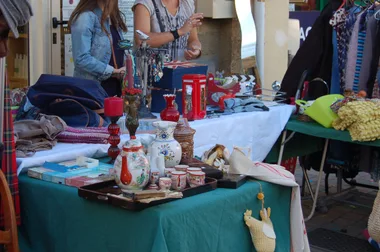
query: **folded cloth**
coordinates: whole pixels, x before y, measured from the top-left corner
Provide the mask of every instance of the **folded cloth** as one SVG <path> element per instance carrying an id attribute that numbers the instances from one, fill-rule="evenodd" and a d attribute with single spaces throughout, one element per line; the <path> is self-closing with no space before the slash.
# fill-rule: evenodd
<path id="1" fill-rule="evenodd" d="M 58 142 L 55 140 L 48 140 L 44 138 L 32 138 L 34 139 L 27 140 L 19 139 L 16 145 L 16 155 L 18 158 L 22 158 L 29 157 L 35 154 L 35 152 L 45 150 L 49 150 L 53 148 L 56 144 Z"/>
<path id="2" fill-rule="evenodd" d="M 237 113 L 242 112 L 264 111 L 269 111 L 269 108 L 265 106 L 263 102 L 255 98 L 251 97 L 246 99 L 234 98 L 224 100 L 225 109 L 226 110 L 224 111 Z"/>
<path id="3" fill-rule="evenodd" d="M 29 20 L 32 15 L 33 15 L 31 6 L 29 0 L 1 0 L 0 3 L 0 10 L 4 17 L 9 27 L 17 39 L 19 37 L 19 33 L 18 32 L 17 27 L 25 25 Z"/>
<path id="4" fill-rule="evenodd" d="M 108 142 L 109 135 L 107 127 L 103 127 L 95 128 L 96 127 L 79 128 L 67 127 L 65 131 L 61 133 L 57 136 L 57 140 L 60 142 L 71 143 L 88 143 L 107 144 Z"/>
<path id="5" fill-rule="evenodd" d="M 67 126 L 63 120 L 56 116 L 49 116 L 41 114 L 39 120 L 21 120 L 14 123 L 14 133 L 16 145 L 17 157 L 25 157 L 33 155 L 37 151 L 53 149 L 51 148 L 56 145 L 56 140 L 57 135 L 64 131 Z"/>
<path id="6" fill-rule="evenodd" d="M 229 159 L 230 166 L 229 173 L 234 174 L 243 174 L 254 178 L 260 180 L 288 187 L 292 187 L 292 192 L 290 210 L 290 220 L 291 226 L 290 230 L 291 244 L 291 251 L 298 252 L 309 252 L 310 250 L 305 224 L 304 223 L 299 186 L 296 182 L 294 175 L 281 166 L 275 165 L 271 165 L 259 162 L 253 162 L 239 149 L 235 147 Z"/>

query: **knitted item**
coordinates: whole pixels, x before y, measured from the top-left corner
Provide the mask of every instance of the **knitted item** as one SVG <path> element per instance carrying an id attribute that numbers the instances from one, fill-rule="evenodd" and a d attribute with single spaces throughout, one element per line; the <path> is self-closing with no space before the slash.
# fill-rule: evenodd
<path id="1" fill-rule="evenodd" d="M 333 127 L 337 130 L 343 130 L 348 129 L 350 133 L 351 137 L 353 141 L 372 141 L 380 138 L 380 104 L 377 100 L 372 100 L 366 101 L 363 100 L 359 101 L 355 101 L 349 102 L 339 109 L 338 114 L 339 118 L 333 122 Z"/>
<path id="2" fill-rule="evenodd" d="M 250 231 L 251 237 L 255 248 L 257 252 L 271 252 L 275 251 L 276 243 L 276 239 L 275 234 L 273 229 L 273 225 L 270 219 L 271 210 L 270 208 L 266 209 L 260 210 L 260 215 L 262 222 L 252 217 L 252 210 L 247 210 L 244 214 L 244 220 Z"/>
<path id="3" fill-rule="evenodd" d="M 369 217 L 368 224 L 368 232 L 372 239 L 379 243 L 380 241 L 380 191 L 379 191 L 375 200 L 372 211 Z M 380 187 L 380 182 L 379 185 Z"/>

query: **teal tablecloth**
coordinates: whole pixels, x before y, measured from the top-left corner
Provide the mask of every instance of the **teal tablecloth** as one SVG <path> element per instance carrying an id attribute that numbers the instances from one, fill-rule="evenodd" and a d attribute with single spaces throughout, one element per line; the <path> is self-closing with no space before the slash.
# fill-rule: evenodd
<path id="1" fill-rule="evenodd" d="M 259 184 L 251 180 L 238 189 L 217 189 L 213 191 L 150 208 L 140 212 L 132 212 L 114 207 L 110 205 L 84 200 L 77 195 L 77 189 L 30 178 L 25 175 L 19 176 L 22 217 L 22 225 L 19 229 L 21 251 L 56 252 L 96 251 L 107 252 L 121 251 L 140 252 L 209 252 L 254 251 L 249 232 L 243 220 L 243 214 L 246 209 L 252 209 L 256 218 L 260 209 L 260 202 L 256 199 L 256 195 L 259 191 Z M 261 182 L 265 196 L 265 205 L 272 208 L 272 219 L 277 237 L 276 251 L 289 251 L 290 245 L 290 201 L 291 189 L 277 185 Z"/>

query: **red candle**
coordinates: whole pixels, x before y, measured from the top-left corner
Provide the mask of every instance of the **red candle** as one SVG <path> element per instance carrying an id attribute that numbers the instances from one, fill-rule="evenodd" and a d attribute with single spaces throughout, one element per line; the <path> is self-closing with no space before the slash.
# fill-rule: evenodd
<path id="1" fill-rule="evenodd" d="M 122 116 L 123 114 L 123 99 L 118 97 L 109 97 L 104 100 L 104 109 L 105 115 L 109 117 Z"/>

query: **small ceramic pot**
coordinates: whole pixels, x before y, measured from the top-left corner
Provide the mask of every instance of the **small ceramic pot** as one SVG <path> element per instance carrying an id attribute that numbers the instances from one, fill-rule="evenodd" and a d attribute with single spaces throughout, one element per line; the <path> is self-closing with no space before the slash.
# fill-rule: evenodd
<path id="1" fill-rule="evenodd" d="M 157 190 L 158 188 L 157 184 L 159 180 L 159 178 L 160 172 L 158 171 L 151 171 L 150 178 L 150 184 L 148 188 L 148 189 L 153 190 Z"/>
<path id="2" fill-rule="evenodd" d="M 165 177 L 171 178 L 171 173 L 177 170 L 174 169 L 176 168 L 166 168 L 165 167 L 164 172 Z"/>
<path id="3" fill-rule="evenodd" d="M 190 167 L 187 165 L 176 165 L 175 168 L 176 171 L 180 171 L 187 172 L 187 169 Z"/>
<path id="4" fill-rule="evenodd" d="M 172 183 L 172 182 L 171 178 L 163 177 L 159 179 L 159 186 L 161 190 L 166 191 L 170 190 Z"/>
<path id="5" fill-rule="evenodd" d="M 187 168 L 187 182 L 189 185 L 190 181 L 189 183 L 189 178 L 190 172 L 201 172 L 202 170 L 201 168 L 195 167 L 191 167 Z"/>
<path id="6" fill-rule="evenodd" d="M 190 187 L 195 187 L 200 186 L 205 184 L 205 173 L 201 171 L 198 171 L 194 172 L 190 172 L 189 175 L 189 183 Z"/>
<path id="7" fill-rule="evenodd" d="M 182 190 L 186 188 L 186 172 L 178 171 L 173 171 L 171 174 L 172 185 L 171 185 L 174 190 L 178 191 Z"/>

